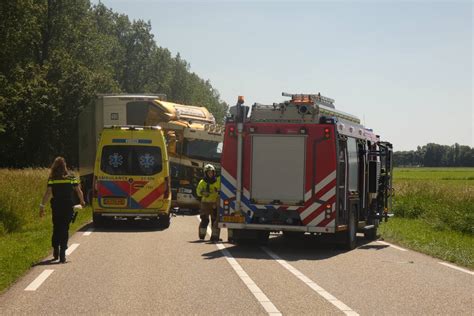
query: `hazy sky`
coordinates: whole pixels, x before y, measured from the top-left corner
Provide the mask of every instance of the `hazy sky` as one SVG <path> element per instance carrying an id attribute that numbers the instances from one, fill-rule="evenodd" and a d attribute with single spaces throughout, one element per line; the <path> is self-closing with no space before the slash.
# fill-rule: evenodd
<path id="1" fill-rule="evenodd" d="M 222 100 L 234 105 L 238 95 L 244 95 L 247 104 L 280 102 L 284 100 L 280 92 L 303 93 L 320 93 L 336 100 L 336 108 L 358 116 L 383 139 L 391 141 L 397 150 L 409 150 L 430 142 L 451 145 L 456 142 L 473 147 L 473 17 L 474 7 L 471 1 L 303 1 L 189 1 L 101 0 L 105 5 L 134 19 L 150 20 L 158 46 L 166 47 L 174 54 L 178 53 L 191 64 L 191 70 L 210 82 L 220 92 Z"/>

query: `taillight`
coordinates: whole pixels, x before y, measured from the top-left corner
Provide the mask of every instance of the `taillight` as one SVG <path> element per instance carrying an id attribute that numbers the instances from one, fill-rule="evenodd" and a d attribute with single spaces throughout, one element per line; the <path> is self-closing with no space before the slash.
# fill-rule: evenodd
<path id="1" fill-rule="evenodd" d="M 330 138 L 330 129 L 329 128 L 325 128 L 324 130 L 325 138 Z"/>
<path id="2" fill-rule="evenodd" d="M 229 208 L 230 200 L 227 199 L 223 201 L 224 207 L 223 206 L 224 210 L 224 214 L 227 215 L 229 214 Z"/>
<path id="3" fill-rule="evenodd" d="M 165 184 L 164 197 L 165 199 L 169 198 L 170 192 L 170 188 L 169 177 L 165 177 Z"/>

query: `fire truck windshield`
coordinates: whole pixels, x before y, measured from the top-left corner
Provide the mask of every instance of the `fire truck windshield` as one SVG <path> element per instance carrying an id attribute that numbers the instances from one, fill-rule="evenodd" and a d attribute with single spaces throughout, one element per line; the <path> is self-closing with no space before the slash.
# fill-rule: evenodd
<path id="1" fill-rule="evenodd" d="M 221 154 L 222 148 L 222 142 L 209 141 L 205 140 L 197 139 L 184 139 L 183 154 L 191 158 L 211 161 L 218 162 L 220 161 Z"/>

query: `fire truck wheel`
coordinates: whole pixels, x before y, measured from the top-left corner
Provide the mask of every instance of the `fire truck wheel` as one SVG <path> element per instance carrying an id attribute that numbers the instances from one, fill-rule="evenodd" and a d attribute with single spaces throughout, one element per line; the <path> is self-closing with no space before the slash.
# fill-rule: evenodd
<path id="1" fill-rule="evenodd" d="M 357 232 L 356 221 L 355 217 L 354 212 L 351 211 L 349 214 L 348 230 L 346 232 L 346 236 L 345 245 L 344 245 L 347 250 L 351 250 L 355 248 L 357 243 L 356 236 Z"/>
<path id="2" fill-rule="evenodd" d="M 304 236 L 304 232 L 285 231 L 284 231 L 283 230 L 283 235 L 285 239 L 289 239 L 291 240 L 298 239 Z"/>
<path id="3" fill-rule="evenodd" d="M 228 231 L 228 242 L 231 243 L 235 243 L 234 236 L 234 231 L 235 230 L 231 229 L 226 230 Z"/>
<path id="4" fill-rule="evenodd" d="M 262 245 L 262 244 L 264 245 L 268 243 L 270 232 L 268 231 L 258 231 L 257 234 L 257 242 Z"/>
<path id="5" fill-rule="evenodd" d="M 377 237 L 377 229 L 375 228 L 367 230 L 364 233 L 364 238 L 370 241 L 372 241 L 376 239 Z"/>

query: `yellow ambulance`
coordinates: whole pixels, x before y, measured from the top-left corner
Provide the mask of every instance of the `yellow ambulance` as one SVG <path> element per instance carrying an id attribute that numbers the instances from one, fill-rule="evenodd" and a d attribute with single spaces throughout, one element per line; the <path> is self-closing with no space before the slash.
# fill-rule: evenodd
<path id="1" fill-rule="evenodd" d="M 160 127 L 112 126 L 103 128 L 97 149 L 94 171 L 93 196 L 92 202 L 93 210 L 93 221 L 95 226 L 102 226 L 107 219 L 119 218 L 124 219 L 147 219 L 155 221 L 161 226 L 165 228 L 169 227 L 170 221 L 170 211 L 171 199 L 169 162 L 164 135 Z"/>

